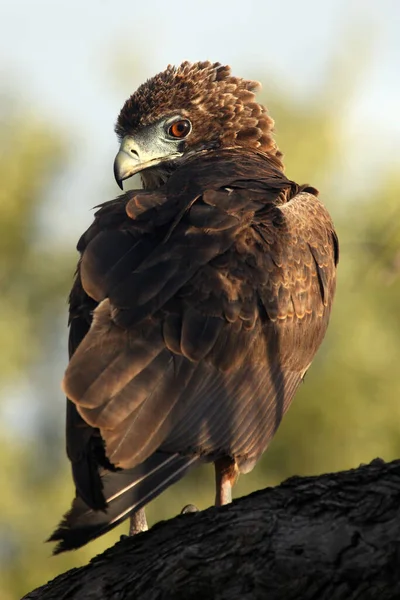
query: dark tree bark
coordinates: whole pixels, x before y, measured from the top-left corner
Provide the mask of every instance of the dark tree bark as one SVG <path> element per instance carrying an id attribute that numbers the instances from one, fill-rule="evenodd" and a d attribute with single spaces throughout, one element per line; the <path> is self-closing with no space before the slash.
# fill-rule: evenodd
<path id="1" fill-rule="evenodd" d="M 233 502 L 230 506 L 180 516 L 167 522 L 159 523 L 146 533 L 124 539 L 82 568 L 71 570 L 25 596 L 25 600 L 79 600 L 115 600 L 130 599 L 153 600 L 214 599 L 245 600 L 256 598 L 272 600 L 391 600 L 400 599 L 400 461 L 385 463 L 378 459 L 371 463 L 350 471 L 305 478 L 293 477 L 277 487 L 264 490 Z"/>

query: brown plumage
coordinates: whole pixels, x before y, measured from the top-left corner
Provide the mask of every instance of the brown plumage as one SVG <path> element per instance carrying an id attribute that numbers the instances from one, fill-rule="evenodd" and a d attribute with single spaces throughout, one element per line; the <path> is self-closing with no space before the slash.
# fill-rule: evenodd
<path id="1" fill-rule="evenodd" d="M 142 85 L 138 89 L 125 103 L 119 115 L 115 130 L 119 138 L 135 132 L 137 128 L 145 126 L 167 116 L 172 116 L 179 111 L 182 116 L 189 116 L 196 125 L 186 143 L 188 149 L 202 145 L 213 144 L 217 147 L 243 146 L 259 150 L 279 159 L 282 155 L 278 149 L 272 134 L 274 122 L 264 107 L 255 101 L 255 92 L 261 87 L 259 82 L 233 77 L 229 66 L 223 66 L 218 63 L 202 62 L 194 64 L 185 61 L 177 68 L 171 66 Z"/>
<path id="2" fill-rule="evenodd" d="M 281 155 L 272 137 L 272 120 L 254 99 L 255 83 L 233 78 L 228 67 L 208 63 L 184 64 L 177 69 L 170 68 L 139 88 L 122 109 L 115 129 L 123 142 L 114 167 L 118 182 L 140 171 L 146 189 L 129 192 L 101 206 L 78 245 L 81 257 L 70 297 L 70 361 L 63 384 L 67 395 L 67 447 L 76 486 L 76 496 L 72 508 L 50 540 L 59 541 L 57 552 L 81 546 L 133 514 L 199 462 L 216 463 L 217 505 L 227 501 L 237 473 L 251 470 L 274 435 L 326 332 L 334 294 L 338 244 L 332 221 L 313 188 L 295 184 L 283 174 Z"/>

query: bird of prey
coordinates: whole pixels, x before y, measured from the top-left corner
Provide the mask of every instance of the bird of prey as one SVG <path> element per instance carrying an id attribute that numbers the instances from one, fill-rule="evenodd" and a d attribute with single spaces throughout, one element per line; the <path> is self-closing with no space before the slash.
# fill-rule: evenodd
<path id="1" fill-rule="evenodd" d="M 208 461 L 215 465 L 217 506 L 229 502 L 236 476 L 250 471 L 270 443 L 325 335 L 334 296 L 339 243 L 331 220 L 314 187 L 298 185 L 285 176 L 281 155 L 273 135 L 273 120 L 254 97 L 259 83 L 232 76 L 230 67 L 210 62 L 184 63 L 148 79 L 124 104 L 115 127 L 121 145 L 113 167 L 118 183 L 140 172 L 144 189 L 129 191 L 99 207 L 92 224 L 78 242 L 80 258 L 70 298 L 69 362 L 63 384 L 67 397 L 67 453 L 71 463 L 76 492 L 72 507 L 50 539 L 58 542 L 55 552 L 78 548 L 131 516 L 131 532 L 146 529 L 144 506 L 195 466 Z"/>

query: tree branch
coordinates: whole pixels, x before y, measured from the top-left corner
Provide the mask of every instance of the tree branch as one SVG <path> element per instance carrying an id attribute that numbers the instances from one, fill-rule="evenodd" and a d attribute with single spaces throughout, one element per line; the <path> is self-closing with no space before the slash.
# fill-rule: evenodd
<path id="1" fill-rule="evenodd" d="M 235 501 L 229 506 L 180 516 L 167 522 L 158 523 L 147 533 L 124 539 L 83 567 L 69 571 L 25 596 L 25 600 L 57 600 L 61 598 L 93 600 L 141 599 L 146 600 L 216 599 L 243 600 L 258 598 L 272 600 L 370 600 L 393 600 L 400 597 L 400 460 L 389 463 L 378 460 L 353 470 L 315 477 L 291 478 L 275 488 L 268 488 Z"/>

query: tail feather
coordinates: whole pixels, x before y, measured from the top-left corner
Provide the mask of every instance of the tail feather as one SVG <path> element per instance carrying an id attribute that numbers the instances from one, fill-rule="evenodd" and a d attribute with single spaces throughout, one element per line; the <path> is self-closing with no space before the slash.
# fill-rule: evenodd
<path id="1" fill-rule="evenodd" d="M 156 452 L 140 465 L 131 469 L 114 472 L 108 472 L 102 477 L 103 489 L 107 504 L 106 510 L 93 510 L 77 495 L 74 500 L 72 506 L 48 541 L 59 542 L 53 552 L 55 554 L 78 548 L 101 535 L 111 530 L 133 513 L 140 509 L 157 496 L 165 489 L 183 477 L 190 467 L 198 462 L 199 458 Z"/>

